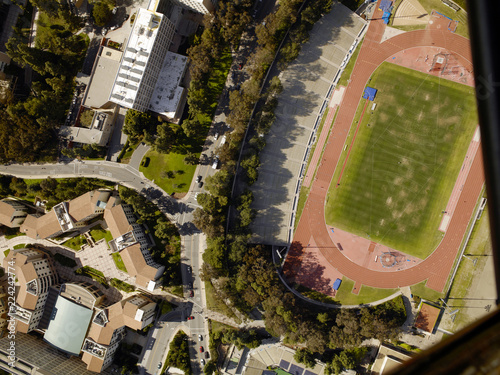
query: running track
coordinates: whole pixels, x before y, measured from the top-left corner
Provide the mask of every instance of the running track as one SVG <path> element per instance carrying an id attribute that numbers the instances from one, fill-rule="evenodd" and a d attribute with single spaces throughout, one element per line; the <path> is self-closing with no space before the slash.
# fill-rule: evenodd
<path id="1" fill-rule="evenodd" d="M 469 40 L 447 31 L 427 29 L 408 32 L 396 36 L 380 43 L 385 27 L 381 20 L 382 13 L 377 9 L 374 14 L 354 68 L 350 83 L 346 90 L 334 125 L 335 139 L 331 134 L 324 153 L 325 162 L 320 165 L 287 257 L 284 272 L 289 279 L 300 273 L 301 258 L 304 248 L 310 243 L 315 243 L 325 260 L 347 277 L 355 281 L 354 293 L 358 293 L 361 284 L 381 288 L 393 288 L 413 285 L 427 279 L 427 286 L 438 291 L 443 290 L 460 246 L 464 234 L 484 182 L 481 146 L 476 154 L 464 187 L 444 238 L 434 252 L 420 264 L 406 270 L 390 272 L 380 272 L 367 269 L 351 261 L 343 255 L 330 239 L 325 222 L 324 202 L 336 167 L 363 91 L 372 73 L 383 61 L 400 51 L 413 47 L 426 46 L 442 47 L 454 53 L 465 68 L 472 71 L 472 60 Z"/>

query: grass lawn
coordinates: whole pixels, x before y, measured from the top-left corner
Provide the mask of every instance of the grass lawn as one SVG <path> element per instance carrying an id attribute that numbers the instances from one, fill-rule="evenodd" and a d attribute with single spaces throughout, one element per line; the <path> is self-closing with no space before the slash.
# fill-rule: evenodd
<path id="1" fill-rule="evenodd" d="M 356 305 L 371 302 L 377 301 L 390 296 L 398 291 L 397 287 L 394 289 L 380 289 L 367 286 L 363 285 L 362 286 L 358 295 L 351 293 L 354 286 L 354 281 L 347 278 L 343 276 L 341 285 L 334 299 L 338 303 L 345 305 Z"/>
<path id="2" fill-rule="evenodd" d="M 113 259 L 117 268 L 123 271 L 123 272 L 127 272 L 127 270 L 119 253 L 113 253 L 112 256 Z"/>
<path id="3" fill-rule="evenodd" d="M 112 240 L 112 236 L 110 232 L 110 231 L 105 230 L 99 226 L 92 229 L 90 230 L 90 234 L 94 241 L 96 242 L 104 238 L 108 242 Z"/>
<path id="4" fill-rule="evenodd" d="M 335 187 L 344 161 L 339 162 L 330 187 L 325 210 L 326 221 L 329 225 L 340 228 L 420 258 L 425 259 L 435 248 L 443 235 L 437 229 L 477 123 L 473 88 L 384 62 L 373 74 L 369 85 L 378 89 L 375 111 L 371 112 L 369 105 L 362 121 L 339 187 Z M 361 99 L 353 127 L 359 119 L 360 108 L 364 105 L 365 99 Z M 351 137 L 354 132 L 351 127 Z"/>
<path id="5" fill-rule="evenodd" d="M 24 244 L 20 244 L 16 245 L 12 248 L 15 249 L 21 249 L 25 248 L 26 245 Z"/>
<path id="6" fill-rule="evenodd" d="M 185 154 L 171 152 L 168 154 L 162 154 L 150 149 L 145 156 L 150 158 L 150 161 L 147 167 L 140 166 L 140 171 L 144 173 L 145 177 L 153 181 L 165 191 L 170 194 L 174 192 L 180 193 L 187 192 L 196 169 L 196 165 L 188 165 L 184 163 Z M 171 179 L 166 178 L 164 173 L 171 170 L 176 175 Z M 200 152 L 196 152 L 199 158 Z"/>
<path id="7" fill-rule="evenodd" d="M 481 217 L 476 223 L 464 253 L 467 255 L 462 258 L 459 266 L 450 291 L 450 298 L 453 298 L 453 307 L 459 308 L 468 304 L 468 294 L 474 278 L 478 278 L 483 271 L 485 265 L 492 253 L 492 248 L 488 214 L 488 210 L 485 209 Z M 468 309 L 464 308 L 459 310 L 454 321 L 454 327 L 460 329 L 474 320 L 466 314 Z"/>
<path id="8" fill-rule="evenodd" d="M 469 37 L 468 24 L 467 13 L 462 9 L 456 12 L 452 9 L 444 4 L 441 0 L 418 0 L 425 10 L 430 14 L 433 9 L 440 13 L 454 20 L 458 20 L 459 22 L 456 31 L 457 34 L 463 36 L 467 38 Z M 393 26 L 392 24 L 395 12 L 402 0 L 397 0 L 395 3 L 394 9 L 390 22 L 391 26 L 402 30 L 409 31 L 419 29 L 423 29 L 427 26 L 425 24 L 421 25 L 401 26 Z M 464 5 L 461 0 L 455 1 L 462 7 Z"/>
<path id="9" fill-rule="evenodd" d="M 5 257 L 7 257 L 11 250 L 9 249 L 5 250 L 4 249 L 4 253 L 3 251 Z"/>
<path id="10" fill-rule="evenodd" d="M 78 236 L 71 238 L 63 243 L 62 244 L 62 245 L 70 248 L 76 251 L 82 250 L 81 249 L 81 247 L 82 245 L 88 243 L 83 235 L 78 235 Z"/>
<path id="11" fill-rule="evenodd" d="M 421 298 L 429 301 L 438 302 L 438 299 L 444 297 L 444 293 L 441 293 L 429 288 L 425 287 L 426 281 L 414 285 L 410 287 L 411 291 L 412 294 Z"/>

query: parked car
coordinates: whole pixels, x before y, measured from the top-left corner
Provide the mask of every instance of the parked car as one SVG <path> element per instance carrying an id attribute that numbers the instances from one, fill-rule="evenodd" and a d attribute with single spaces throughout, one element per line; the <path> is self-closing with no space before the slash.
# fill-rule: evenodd
<path id="1" fill-rule="evenodd" d="M 207 350 L 205 353 L 205 358 L 209 359 L 210 357 L 209 353 Z"/>
<path id="2" fill-rule="evenodd" d="M 202 188 L 203 184 L 203 182 L 199 182 L 198 184 L 198 188 Z"/>
<path id="3" fill-rule="evenodd" d="M 161 369 L 162 365 L 162 364 L 160 361 L 157 368 L 160 369 Z"/>
<path id="4" fill-rule="evenodd" d="M 214 140 L 217 140 L 219 136 L 219 134 L 217 131 L 214 136 Z"/>
<path id="5" fill-rule="evenodd" d="M 199 337 L 199 341 L 203 341 L 203 337 L 200 333 Z"/>
<path id="6" fill-rule="evenodd" d="M 200 360 L 201 365 L 205 366 L 203 365 L 205 365 L 205 360 L 203 359 Z"/>
<path id="7" fill-rule="evenodd" d="M 203 353 L 204 349 L 203 346 L 200 346 L 199 349 L 200 353 Z"/>
<path id="8" fill-rule="evenodd" d="M 194 316 L 190 316 L 186 319 L 189 320 L 193 320 L 194 318 Z"/>
<path id="9" fill-rule="evenodd" d="M 189 297 L 194 297 L 194 291 L 192 290 L 190 290 Z"/>
<path id="10" fill-rule="evenodd" d="M 213 170 L 214 169 L 218 169 L 219 164 L 219 160 L 218 157 L 216 157 L 212 165 Z"/>
<path id="11" fill-rule="evenodd" d="M 196 179 L 197 184 L 198 183 L 201 182 L 202 178 L 201 174 L 200 176 L 199 174 Z"/>

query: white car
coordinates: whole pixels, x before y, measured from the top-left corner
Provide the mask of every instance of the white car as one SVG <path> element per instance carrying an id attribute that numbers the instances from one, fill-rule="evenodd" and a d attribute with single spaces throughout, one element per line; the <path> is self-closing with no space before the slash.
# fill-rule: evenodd
<path id="1" fill-rule="evenodd" d="M 214 169 L 218 169 L 219 164 L 219 160 L 218 157 L 216 157 L 212 165 L 213 170 Z"/>
<path id="2" fill-rule="evenodd" d="M 225 144 L 227 138 L 225 134 L 221 139 L 220 146 L 224 145 L 224 142 Z"/>
<path id="3" fill-rule="evenodd" d="M 196 192 L 194 195 L 194 199 L 197 200 L 197 199 L 199 192 Z"/>
<path id="4" fill-rule="evenodd" d="M 203 341 L 203 337 L 200 333 L 199 337 L 199 341 Z"/>

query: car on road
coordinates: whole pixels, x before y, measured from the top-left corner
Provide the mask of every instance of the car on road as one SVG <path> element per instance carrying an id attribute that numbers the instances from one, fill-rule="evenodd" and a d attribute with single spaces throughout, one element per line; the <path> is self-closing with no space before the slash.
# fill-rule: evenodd
<path id="1" fill-rule="evenodd" d="M 203 346 L 200 346 L 199 349 L 200 353 L 203 353 L 204 351 L 204 350 Z"/>
<path id="2" fill-rule="evenodd" d="M 216 157 L 212 165 L 213 170 L 214 169 L 218 169 L 219 164 L 219 160 L 218 157 Z"/>
<path id="3" fill-rule="evenodd" d="M 203 365 L 205 365 L 205 360 L 203 359 L 200 360 L 201 365 L 205 366 Z"/>
<path id="4" fill-rule="evenodd" d="M 199 341 L 203 341 L 203 337 L 200 333 L 199 337 Z"/>
<path id="5" fill-rule="evenodd" d="M 217 131 L 214 135 L 214 140 L 217 140 L 219 136 L 219 134 Z"/>
<path id="6" fill-rule="evenodd" d="M 194 318 L 194 316 L 190 316 L 186 319 L 189 320 L 193 320 Z"/>
<path id="7" fill-rule="evenodd" d="M 194 198 L 196 201 L 199 193 L 200 192 L 196 192 L 194 196 Z"/>
<path id="8" fill-rule="evenodd" d="M 205 358 L 209 359 L 210 357 L 209 353 L 207 350 L 205 353 Z"/>
<path id="9" fill-rule="evenodd" d="M 224 135 L 223 136 L 221 139 L 221 141 L 219 145 L 220 146 L 224 145 L 225 141 L 226 142 L 227 137 L 228 136 Z"/>
<path id="10" fill-rule="evenodd" d="M 190 290 L 189 297 L 194 297 L 194 291 L 192 290 Z"/>
<path id="11" fill-rule="evenodd" d="M 199 182 L 198 184 L 198 188 L 202 188 L 203 184 L 203 182 Z"/>
<path id="12" fill-rule="evenodd" d="M 202 176 L 200 175 L 198 175 L 196 181 L 197 183 L 201 182 L 202 178 Z"/>
<path id="13" fill-rule="evenodd" d="M 160 369 L 161 369 L 162 365 L 162 364 L 160 361 L 157 368 Z"/>

